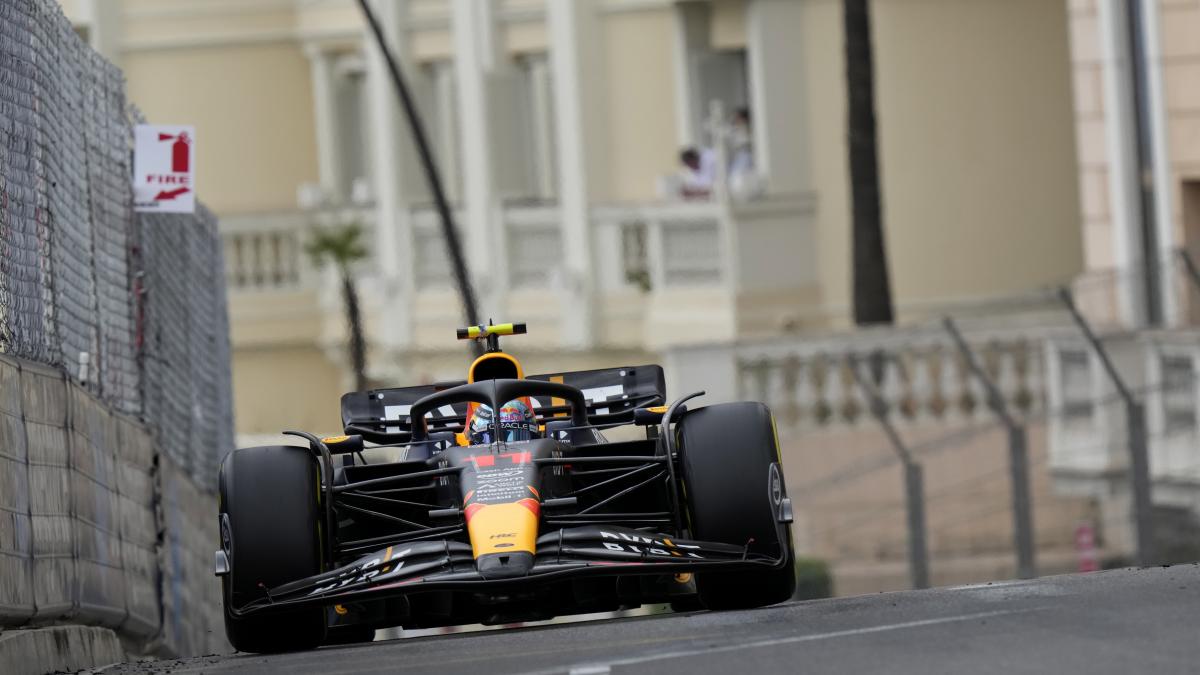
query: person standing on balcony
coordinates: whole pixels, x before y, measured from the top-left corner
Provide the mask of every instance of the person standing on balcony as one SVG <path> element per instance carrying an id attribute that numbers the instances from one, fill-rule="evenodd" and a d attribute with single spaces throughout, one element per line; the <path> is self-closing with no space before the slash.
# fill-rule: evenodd
<path id="1" fill-rule="evenodd" d="M 715 152 L 709 148 L 698 150 L 692 146 L 683 150 L 680 155 L 680 161 L 683 167 L 680 179 L 680 195 L 685 199 L 707 199 L 711 194 L 714 186 L 716 174 L 716 165 Z"/>
<path id="2" fill-rule="evenodd" d="M 728 177 L 730 193 L 738 198 L 747 199 L 759 196 L 762 192 L 762 183 L 755 169 L 750 112 L 748 108 L 742 106 L 734 114 L 728 135 L 730 158 Z"/>

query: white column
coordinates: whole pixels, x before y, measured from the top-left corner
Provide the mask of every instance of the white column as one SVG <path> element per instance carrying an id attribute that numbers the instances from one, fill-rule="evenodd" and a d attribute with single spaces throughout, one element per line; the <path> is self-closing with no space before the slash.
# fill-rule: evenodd
<path id="1" fill-rule="evenodd" d="M 376 199 L 376 222 L 373 253 L 382 283 L 383 315 L 378 318 L 378 336 L 389 349 L 401 348 L 410 343 L 412 334 L 410 309 L 415 288 L 413 265 L 411 220 L 407 203 L 401 189 L 402 169 L 400 134 L 408 133 L 407 123 L 401 114 L 396 91 L 383 56 L 370 32 L 364 35 L 366 46 L 366 65 L 370 127 L 368 133 L 373 151 L 371 159 Z M 389 47 L 399 54 L 404 53 L 400 40 L 399 20 L 405 8 L 403 0 L 374 0 L 373 7 L 382 25 Z"/>
<path id="2" fill-rule="evenodd" d="M 80 17 L 87 22 L 90 46 L 115 64 L 120 65 L 121 20 L 122 4 L 108 0 L 82 0 L 78 6 Z"/>
<path id="3" fill-rule="evenodd" d="M 598 153 L 602 153 L 602 138 L 596 134 L 594 117 L 598 108 L 590 99 L 602 81 L 595 39 L 600 29 L 597 0 L 547 0 L 547 16 L 551 48 L 551 71 L 553 75 L 558 157 L 560 214 L 564 254 L 562 281 L 563 303 L 562 339 L 565 346 L 583 349 L 594 345 L 594 312 L 595 275 L 592 254 L 589 187 L 589 172 L 598 162 Z"/>
<path id="4" fill-rule="evenodd" d="M 802 73 L 804 58 L 802 41 L 798 39 L 803 19 L 804 3 L 793 0 L 755 0 L 748 3 L 747 34 L 755 160 L 756 166 L 766 177 L 770 194 L 797 194 L 810 189 L 807 134 L 808 122 L 805 105 L 805 90 Z"/>
<path id="5" fill-rule="evenodd" d="M 531 63 L 530 69 L 532 125 L 535 130 L 533 135 L 531 151 L 536 159 L 536 174 L 534 178 L 534 194 L 539 198 L 546 201 L 551 201 L 557 196 L 555 143 L 552 137 L 555 126 L 553 114 L 552 81 L 548 59 L 537 59 Z"/>
<path id="6" fill-rule="evenodd" d="M 1115 264 L 1122 273 L 1118 278 L 1116 290 L 1121 318 L 1126 324 L 1141 324 L 1145 317 L 1142 283 L 1135 272 L 1141 264 L 1140 252 L 1139 213 L 1132 108 L 1127 31 L 1123 0 L 1101 0 L 1098 4 L 1102 51 L 1106 147 L 1108 159 L 1108 186 Z"/>
<path id="7" fill-rule="evenodd" d="M 491 317 L 502 319 L 498 314 L 505 290 L 502 286 L 504 256 L 501 218 L 493 173 L 493 148 L 491 144 L 488 90 L 488 77 L 496 65 L 492 4 L 475 0 L 453 0 L 453 21 L 455 64 L 464 159 L 463 167 L 464 229 L 465 252 L 476 290 L 481 316 L 473 317 L 472 321 L 481 322 Z"/>
<path id="8" fill-rule="evenodd" d="M 444 188 L 447 200 L 456 204 L 461 200 L 461 186 L 459 177 L 462 171 L 459 150 L 459 135 L 457 95 L 453 64 L 439 61 L 434 70 L 433 81 L 435 108 L 440 118 L 437 125 L 437 139 L 430 139 L 435 148 L 435 157 L 444 180 Z"/>
<path id="9" fill-rule="evenodd" d="M 319 183 L 326 197 L 337 202 L 341 200 L 342 173 L 339 143 L 339 131 L 338 108 L 335 95 L 333 56 L 318 44 L 309 44 L 304 47 L 310 63 L 314 104 L 314 117 L 316 137 Z"/>

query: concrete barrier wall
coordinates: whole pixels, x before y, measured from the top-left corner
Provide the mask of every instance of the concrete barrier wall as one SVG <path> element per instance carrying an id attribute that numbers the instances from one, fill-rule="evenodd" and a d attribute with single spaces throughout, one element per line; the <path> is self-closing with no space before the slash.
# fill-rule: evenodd
<path id="1" fill-rule="evenodd" d="M 210 571 L 217 540 L 215 495 L 198 487 L 189 475 L 156 446 L 150 432 L 134 420 L 112 413 L 109 407 L 56 370 L 0 356 L 0 628 L 28 627 L 64 622 L 112 628 L 136 650 L 176 656 L 231 651 L 223 637 L 218 586 Z"/>
<path id="2" fill-rule="evenodd" d="M 163 571 L 162 598 L 163 624 L 162 630 L 163 648 L 169 653 L 190 655 L 233 652 L 225 639 L 219 584 L 213 572 L 214 552 L 218 547 L 217 505 L 215 495 L 200 489 L 185 470 L 164 457 L 159 475 L 161 488 L 161 520 L 164 532 L 159 562 Z"/>
<path id="3" fill-rule="evenodd" d="M 126 104 L 123 74 L 82 42 L 56 0 L 0 0 L 0 471 L 0 629 L 71 623 L 114 630 L 133 649 L 171 655 L 224 651 L 215 581 L 209 573 L 216 542 L 214 489 L 217 463 L 233 446 L 229 343 L 221 245 L 215 216 L 199 203 L 194 215 L 134 214 L 130 177 L 132 126 L 143 119 Z"/>

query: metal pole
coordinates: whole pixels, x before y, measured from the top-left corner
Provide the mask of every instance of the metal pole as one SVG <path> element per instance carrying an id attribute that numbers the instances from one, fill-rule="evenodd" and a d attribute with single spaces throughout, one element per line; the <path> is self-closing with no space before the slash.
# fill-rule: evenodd
<path id="1" fill-rule="evenodd" d="M 1144 33 L 1142 16 L 1143 0 L 1124 0 L 1130 64 L 1129 75 L 1132 92 L 1132 110 L 1135 136 L 1136 180 L 1140 205 L 1140 240 L 1144 264 L 1146 312 L 1146 322 L 1151 326 L 1161 325 L 1163 316 L 1158 234 L 1156 228 L 1155 204 L 1154 193 L 1156 189 L 1153 157 L 1152 116 L 1150 109 L 1148 82 L 1148 69 L 1144 43 Z"/>
<path id="2" fill-rule="evenodd" d="M 1129 401 L 1126 405 L 1131 468 L 1131 478 L 1133 485 L 1133 511 L 1136 524 L 1136 538 L 1138 551 L 1137 562 L 1140 566 L 1156 564 L 1157 559 L 1154 547 L 1153 524 L 1153 512 L 1149 466 L 1147 433 L 1144 406 L 1138 401 Z"/>
<path id="3" fill-rule="evenodd" d="M 1014 539 L 1017 549 L 1017 570 L 1019 578 L 1032 578 L 1037 576 L 1035 557 L 1034 532 L 1030 484 L 1027 435 L 1025 426 L 1017 425 L 1008 428 L 1008 436 L 1010 455 L 1010 475 L 1013 506 L 1014 530 Z"/>
<path id="4" fill-rule="evenodd" d="M 1197 290 L 1200 290 L 1200 272 L 1194 259 L 1187 250 L 1179 250 L 1178 253 L 1183 260 L 1188 277 Z"/>
<path id="5" fill-rule="evenodd" d="M 1153 518 L 1144 407 L 1138 402 L 1119 374 L 1106 351 L 1086 320 L 1078 310 L 1068 289 L 1061 288 L 1058 295 L 1098 357 L 1107 374 L 1124 402 L 1126 410 L 1127 439 L 1130 457 L 1130 476 L 1133 499 L 1132 514 L 1136 531 L 1136 561 L 1139 566 L 1152 565 L 1155 559 L 1153 540 Z"/>
<path id="6" fill-rule="evenodd" d="M 903 465 L 904 475 L 910 572 L 913 589 L 927 589 L 930 585 L 923 484 L 923 468 L 915 460 L 886 414 L 886 405 L 875 388 L 862 377 L 857 360 L 852 360 L 851 369 L 856 382 L 868 400 L 870 412 L 880 425 Z"/>
<path id="7" fill-rule="evenodd" d="M 909 535 L 909 561 L 913 588 L 921 589 L 930 587 L 927 555 L 926 522 L 924 507 L 923 467 L 917 463 L 910 461 L 904 463 L 907 515 Z"/>
<path id="8" fill-rule="evenodd" d="M 1019 578 L 1032 578 L 1036 576 L 1033 521 L 1031 504 L 1029 468 L 1026 428 L 1011 413 L 1004 398 L 996 385 L 988 375 L 952 319 L 946 316 L 942 323 L 974 375 L 981 383 L 987 395 L 988 406 L 1006 427 L 1009 447 L 1010 481 L 1013 506 L 1014 542 L 1017 558 L 1017 574 Z"/>
<path id="9" fill-rule="evenodd" d="M 1186 249 L 1180 249 L 1177 254 L 1182 258 L 1186 275 L 1192 286 L 1192 293 L 1184 293 L 1186 308 L 1181 314 L 1188 317 L 1188 321 L 1192 323 L 1196 323 L 1197 317 L 1192 316 L 1193 312 L 1194 299 L 1197 292 L 1200 292 L 1200 271 L 1194 259 Z"/>

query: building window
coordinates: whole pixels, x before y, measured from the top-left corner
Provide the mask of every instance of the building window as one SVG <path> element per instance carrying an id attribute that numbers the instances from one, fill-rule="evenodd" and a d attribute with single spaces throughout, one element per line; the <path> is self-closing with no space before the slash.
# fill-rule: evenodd
<path id="1" fill-rule="evenodd" d="M 557 165 L 551 72 L 546 54 L 523 56 L 518 62 L 529 105 L 529 114 L 527 118 L 527 130 L 530 141 L 529 170 L 531 177 L 531 197 L 538 201 L 551 202 L 557 198 Z"/>
<path id="2" fill-rule="evenodd" d="M 1165 430 L 1168 433 L 1194 431 L 1196 424 L 1195 371 L 1192 359 L 1188 356 L 1175 355 L 1159 357 L 1162 376 L 1162 400 Z"/>
<path id="3" fill-rule="evenodd" d="M 431 142 L 448 201 L 459 202 L 461 198 L 462 180 L 461 161 L 461 136 L 458 112 L 458 95 L 453 60 L 433 62 L 425 67 L 425 77 L 430 84 L 430 89 L 426 95 L 430 99 L 424 107 L 425 114 L 423 121 Z"/>
<path id="4" fill-rule="evenodd" d="M 725 118 L 719 121 L 726 124 L 731 120 L 734 112 L 740 109 L 749 107 L 749 97 L 747 55 L 744 49 L 702 51 L 692 54 L 691 73 L 694 83 L 692 90 L 694 94 L 691 106 L 694 128 L 698 130 L 697 135 L 707 146 L 713 143 L 711 132 L 711 112 L 714 102 L 719 102 Z"/>
<path id="5" fill-rule="evenodd" d="M 339 166 L 338 187 L 339 194 L 352 201 L 363 202 L 369 200 L 369 193 L 364 186 L 370 174 L 370 147 L 368 142 L 369 112 L 364 61 L 360 54 L 346 54 L 338 57 L 335 65 L 334 88 L 334 104 L 337 108 L 336 112 L 338 141 L 337 148 Z"/>
<path id="6" fill-rule="evenodd" d="M 1060 390 L 1062 394 L 1062 413 L 1065 420 L 1072 421 L 1090 420 L 1093 412 L 1092 389 L 1092 380 L 1089 353 L 1085 350 L 1071 349 L 1061 349 L 1059 353 L 1060 381 Z"/>
<path id="7" fill-rule="evenodd" d="M 557 197 L 557 168 L 551 74 L 546 56 L 541 54 L 523 56 L 487 74 L 490 140 L 492 153 L 492 170 L 497 192 L 506 203 L 532 205 L 554 202 Z"/>

